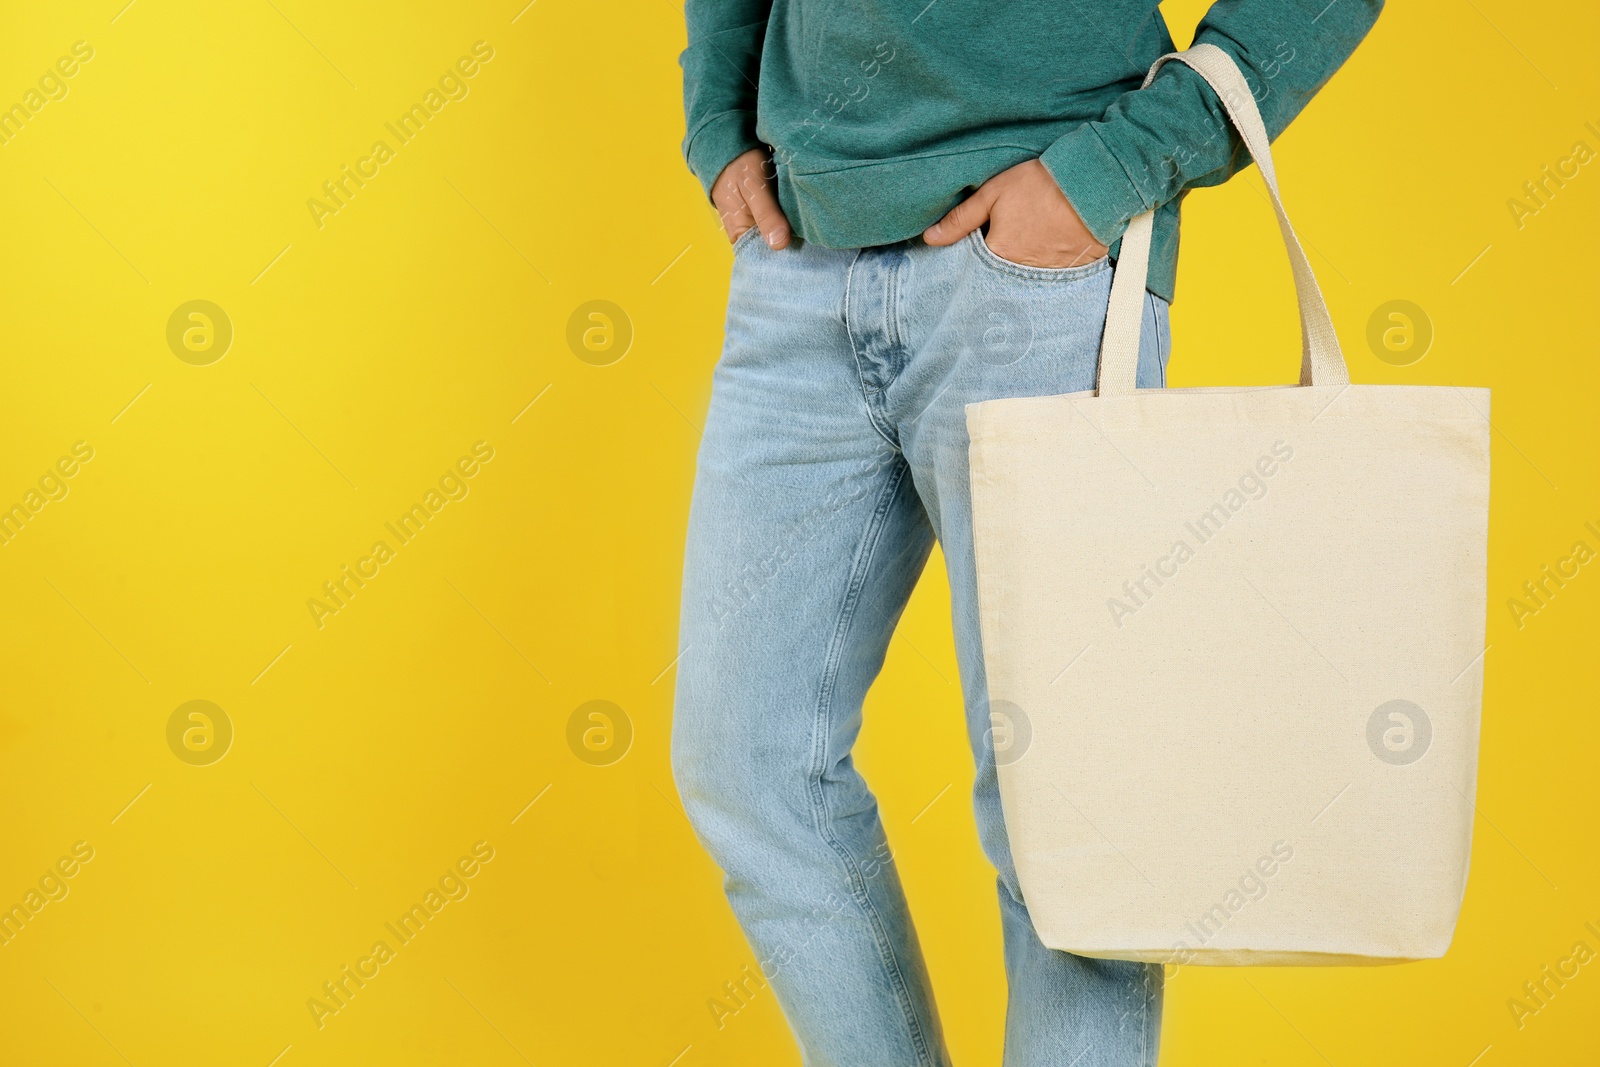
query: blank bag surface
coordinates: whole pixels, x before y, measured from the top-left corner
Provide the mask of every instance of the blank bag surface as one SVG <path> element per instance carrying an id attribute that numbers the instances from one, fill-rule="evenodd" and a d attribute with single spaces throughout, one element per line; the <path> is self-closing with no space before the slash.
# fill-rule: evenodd
<path id="1" fill-rule="evenodd" d="M 1484 654 L 1489 457 L 1488 390 L 1450 387 L 1352 385 L 1314 276 L 1283 212 L 1265 131 L 1246 83 L 1225 51 L 1205 44 L 1163 59 L 1187 63 L 1213 86 L 1259 165 L 1279 218 L 1298 288 L 1305 342 L 1299 386 L 1138 391 L 1133 384 L 1150 230 L 1148 213 L 1130 223 L 1116 269 L 1096 393 L 986 401 L 967 407 L 982 636 L 1003 810 L 1022 891 L 1044 944 L 1086 956 L 1200 964 L 1342 964 L 1395 962 L 1443 955 L 1452 937 L 1468 874 Z"/>

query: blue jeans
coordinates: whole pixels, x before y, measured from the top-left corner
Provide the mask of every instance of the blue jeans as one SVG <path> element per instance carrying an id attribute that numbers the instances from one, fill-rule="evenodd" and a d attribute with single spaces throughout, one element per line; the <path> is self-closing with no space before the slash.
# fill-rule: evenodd
<path id="1" fill-rule="evenodd" d="M 946 559 L 967 727 L 977 766 L 974 799 L 982 847 L 997 870 L 1008 990 L 1005 1067 L 1131 1067 L 1156 1063 L 1163 976 L 1157 966 L 1085 958 L 1045 948 L 1037 938 L 1016 880 L 997 791 L 975 587 L 964 404 L 997 397 L 1092 390 L 1111 277 L 1107 260 L 1068 270 L 1026 267 L 998 258 L 978 234 L 945 249 L 911 242 L 840 251 L 801 243 L 773 252 L 751 231 L 736 244 L 726 331 L 698 462 L 686 555 L 672 756 L 676 784 L 701 841 L 724 872 L 727 895 L 810 1067 L 941 1067 L 950 1063 L 923 960 L 874 796 L 851 761 L 866 692 L 880 670 L 891 635 L 937 537 Z M 1166 302 L 1147 295 L 1138 384 L 1164 386 L 1168 331 Z"/>

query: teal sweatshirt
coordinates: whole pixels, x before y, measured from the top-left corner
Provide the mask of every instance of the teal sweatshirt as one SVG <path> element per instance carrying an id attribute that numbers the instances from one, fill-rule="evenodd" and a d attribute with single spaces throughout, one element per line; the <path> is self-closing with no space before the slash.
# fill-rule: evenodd
<path id="1" fill-rule="evenodd" d="M 685 0 L 689 47 L 681 54 L 686 114 L 685 156 L 707 192 L 726 164 L 747 149 L 766 146 L 773 156 L 779 201 L 797 235 L 826 247 L 847 248 L 891 243 L 918 235 L 986 179 L 1020 162 L 1039 157 L 1095 237 L 1113 249 L 1131 217 L 1156 208 L 1148 288 L 1170 301 L 1174 293 L 1180 201 L 1190 188 L 1219 184 L 1251 161 L 1214 94 L 1196 73 L 1181 64 L 1166 64 L 1148 89 L 1138 90 L 1151 62 L 1175 47 L 1154 0 Z M 1383 0 L 1216 0 L 1194 37 L 1225 49 L 1243 69 L 1271 137 L 1277 137 L 1373 26 Z"/>

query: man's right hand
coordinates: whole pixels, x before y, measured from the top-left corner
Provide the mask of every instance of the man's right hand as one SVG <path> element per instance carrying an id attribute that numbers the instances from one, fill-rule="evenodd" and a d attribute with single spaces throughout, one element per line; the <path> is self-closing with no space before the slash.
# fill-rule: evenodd
<path id="1" fill-rule="evenodd" d="M 777 200 L 769 173 L 770 164 L 768 154 L 759 148 L 742 153 L 726 166 L 713 184 L 711 195 L 731 243 L 753 226 L 757 227 L 762 237 L 772 249 L 783 249 L 789 244 L 791 230 Z"/>

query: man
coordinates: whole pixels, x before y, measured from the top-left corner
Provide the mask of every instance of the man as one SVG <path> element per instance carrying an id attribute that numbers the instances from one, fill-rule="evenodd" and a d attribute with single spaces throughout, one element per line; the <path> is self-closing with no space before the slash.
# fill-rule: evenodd
<path id="1" fill-rule="evenodd" d="M 1219 184 L 1250 161 L 1215 96 L 1195 72 L 1174 62 L 1141 90 L 1147 67 L 1174 46 L 1153 0 L 855 0 L 687 0 L 685 153 L 736 246 L 724 352 L 717 367 L 692 504 L 685 570 L 673 752 L 675 779 L 699 835 L 725 873 L 728 896 L 811 1067 L 941 1067 L 949 1063 L 926 972 L 874 798 L 850 760 L 864 697 L 935 538 L 945 553 L 968 728 L 977 763 L 974 797 L 982 845 L 997 871 L 1009 992 L 1004 1063 L 1009 1067 L 1154 1065 L 1159 1041 L 1161 970 L 1148 964 L 1080 958 L 1041 945 L 1016 882 L 997 792 L 974 579 L 964 405 L 984 399 L 1092 390 L 1117 240 L 1132 216 L 1156 210 L 1137 384 L 1164 386 L 1181 199 L 1191 187 Z M 1279 134 L 1371 29 L 1382 0 L 1219 0 L 1194 37 L 1227 50 L 1246 74 L 1271 136 Z"/>

